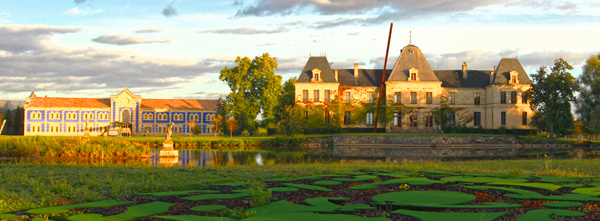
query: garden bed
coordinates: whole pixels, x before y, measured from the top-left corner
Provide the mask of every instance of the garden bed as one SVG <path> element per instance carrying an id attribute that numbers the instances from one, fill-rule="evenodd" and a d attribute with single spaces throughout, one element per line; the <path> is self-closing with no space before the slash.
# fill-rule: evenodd
<path id="1" fill-rule="evenodd" d="M 583 220 L 600 220 L 600 185 L 598 177 L 580 177 L 564 178 L 537 176 L 514 177 L 498 174 L 464 174 L 430 171 L 415 171 L 407 172 L 391 170 L 378 170 L 369 172 L 345 173 L 266 179 L 261 182 L 236 182 L 211 185 L 200 190 L 169 192 L 161 192 L 138 194 L 122 201 L 105 201 L 94 203 L 66 205 L 35 209 L 6 215 L 26 215 L 30 217 L 66 217 L 70 220 L 86 220 L 105 217 L 117 220 L 211 220 L 225 217 L 252 220 L 277 219 L 282 220 L 463 220 L 533 220 L 556 219 Z"/>

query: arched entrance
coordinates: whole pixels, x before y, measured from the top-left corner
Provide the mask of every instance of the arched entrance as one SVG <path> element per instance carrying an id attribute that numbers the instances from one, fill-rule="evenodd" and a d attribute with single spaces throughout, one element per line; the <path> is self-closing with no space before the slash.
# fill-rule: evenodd
<path id="1" fill-rule="evenodd" d="M 126 110 L 123 110 L 121 117 L 121 122 L 130 123 L 131 123 L 130 117 L 131 115 L 129 110 L 128 109 L 124 109 Z"/>

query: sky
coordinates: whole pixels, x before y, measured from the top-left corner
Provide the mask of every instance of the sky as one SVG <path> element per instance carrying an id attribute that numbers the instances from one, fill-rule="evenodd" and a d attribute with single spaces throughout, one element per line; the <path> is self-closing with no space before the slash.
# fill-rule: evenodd
<path id="1" fill-rule="evenodd" d="M 267 52 L 278 61 L 277 74 L 283 75 L 283 80 L 298 76 L 311 55 L 326 55 L 333 68 L 350 69 L 358 62 L 360 68 L 383 69 L 390 24 L 393 28 L 387 68 L 392 68 L 402 48 L 410 43 L 419 47 L 433 69 L 461 69 L 462 62 L 467 62 L 469 69 L 491 70 L 503 57 L 518 58 L 529 75 L 542 66 L 552 66 L 556 58 L 563 58 L 575 68 L 570 72 L 576 77 L 580 75 L 585 60 L 591 56 L 600 54 L 600 1 L 578 0 L 376 0 L 242 0 L 224 1 L 202 0 L 0 0 L 0 100 L 24 100 L 33 91 L 39 96 L 64 97 L 90 97 L 105 98 L 118 93 L 126 87 L 135 94 L 147 98 L 217 99 L 230 93 L 228 86 L 219 80 L 219 72 L 226 67 L 234 67 L 236 56 L 253 58 Z"/>

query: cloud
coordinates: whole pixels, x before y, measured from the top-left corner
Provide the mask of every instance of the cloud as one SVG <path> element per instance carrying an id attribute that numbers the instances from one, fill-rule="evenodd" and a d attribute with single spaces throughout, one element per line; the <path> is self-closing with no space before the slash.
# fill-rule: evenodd
<path id="1" fill-rule="evenodd" d="M 85 0 L 74 0 L 74 3 L 77 4 L 85 3 L 87 1 Z"/>
<path id="2" fill-rule="evenodd" d="M 356 18 L 348 18 L 350 19 L 343 18 L 339 18 L 333 21 L 323 21 L 314 23 L 309 27 L 316 29 L 322 29 L 331 28 L 339 26 L 350 25 L 360 24 L 364 22 L 365 21 L 364 19 Z"/>
<path id="3" fill-rule="evenodd" d="M 2 13 L 0 13 L 0 16 L 5 17 L 9 17 L 10 15 L 10 13 L 4 12 Z"/>
<path id="4" fill-rule="evenodd" d="M 539 11 L 539 9 L 546 11 L 552 10 L 561 13 L 572 13 L 577 10 L 578 4 L 567 1 L 539 0 L 464 0 L 460 1 L 452 0 L 435 0 L 419 1 L 397 0 L 355 0 L 351 1 L 335 0 L 257 0 L 247 6 L 239 2 L 233 5 L 239 7 L 236 13 L 235 17 L 258 16 L 285 16 L 295 14 L 345 15 L 359 15 L 376 14 L 377 16 L 366 17 L 352 21 L 342 20 L 344 22 L 322 23 L 317 23 L 316 26 L 323 28 L 339 26 L 347 22 L 354 24 L 358 23 L 364 25 L 383 23 L 383 22 L 423 18 L 429 18 L 433 16 L 462 14 L 478 8 L 490 6 L 501 6 L 495 9 L 506 9 L 506 7 L 517 6 L 525 7 L 529 9 L 535 9 L 529 11 Z"/>
<path id="5" fill-rule="evenodd" d="M 98 43 L 106 44 L 121 45 L 139 44 L 146 43 L 166 43 L 174 41 L 172 40 L 167 39 L 155 41 L 157 40 L 149 40 L 144 38 L 132 36 L 128 36 L 124 34 L 115 34 L 111 35 L 103 35 L 93 39 L 91 40 Z"/>
<path id="6" fill-rule="evenodd" d="M 102 12 L 104 11 L 100 9 L 96 10 L 84 9 L 83 10 L 78 8 L 79 7 L 75 7 L 65 12 L 64 13 L 64 14 L 69 15 L 86 15 L 97 14 Z"/>
<path id="7" fill-rule="evenodd" d="M 135 33 L 156 33 L 163 32 L 167 31 L 165 29 L 155 28 L 149 28 L 147 29 L 140 29 L 135 31 Z"/>
<path id="8" fill-rule="evenodd" d="M 198 33 L 207 33 L 226 34 L 233 34 L 244 35 L 265 34 L 271 34 L 287 32 L 290 30 L 284 27 L 279 27 L 278 29 L 272 30 L 265 30 L 250 28 L 243 28 L 223 29 L 218 29 L 202 31 L 198 31 Z"/>
<path id="9" fill-rule="evenodd" d="M 177 16 L 178 14 L 176 10 L 173 6 L 174 3 L 178 1 L 176 0 L 172 0 L 169 5 L 162 10 L 161 14 L 166 17 L 170 17 Z"/>
<path id="10" fill-rule="evenodd" d="M 224 66 L 234 66 L 235 57 L 204 58 L 194 62 L 164 59 L 147 58 L 124 51 L 109 51 L 96 48 L 72 49 L 56 45 L 52 41 L 53 35 L 77 32 L 81 29 L 46 26 L 13 25 L 11 26 L 0 26 L 0 56 L 0 91 L 11 93 L 34 91 L 54 91 L 62 93 L 67 93 L 80 91 L 84 92 L 93 89 L 99 89 L 103 90 L 142 87 L 161 89 L 177 86 L 192 79 L 202 76 L 215 76 Z"/>
<path id="11" fill-rule="evenodd" d="M 31 51 L 47 50 L 49 48 L 54 47 L 50 41 L 51 37 L 55 34 L 77 33 L 83 29 L 77 28 L 60 27 L 40 25 L 32 25 L 28 26 L 22 25 L 6 25 L 4 26 L 0 26 L 0 44 L 0 51 L 4 51 L 12 53 L 21 53 Z"/>

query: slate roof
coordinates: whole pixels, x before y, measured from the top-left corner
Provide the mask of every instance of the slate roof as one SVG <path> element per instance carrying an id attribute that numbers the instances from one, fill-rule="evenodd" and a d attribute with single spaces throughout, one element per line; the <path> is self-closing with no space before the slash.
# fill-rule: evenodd
<path id="1" fill-rule="evenodd" d="M 391 81 L 408 81 L 409 69 L 414 68 L 418 70 L 418 77 L 420 81 L 437 81 L 439 80 L 433 71 L 425 58 L 419 48 L 413 45 L 406 45 L 403 49 L 398 59 L 388 80 Z"/>
<path id="2" fill-rule="evenodd" d="M 300 75 L 297 82 L 303 82 L 307 83 L 311 81 L 312 77 L 312 69 L 318 68 L 321 72 L 321 78 L 323 83 L 336 83 L 334 72 L 331 68 L 330 64 L 325 56 L 311 56 L 307 62 Z"/>
<path id="3" fill-rule="evenodd" d="M 73 98 L 51 97 L 33 97 L 30 103 L 25 107 L 63 107 L 96 108 L 110 108 L 110 99 L 104 98 Z"/>
<path id="4" fill-rule="evenodd" d="M 354 77 L 354 69 L 338 69 L 338 76 L 339 82 L 341 86 L 366 87 L 381 87 L 381 78 L 383 73 L 383 69 L 359 69 L 358 77 Z M 390 75 L 391 70 L 386 70 L 386 82 Z"/>
<path id="5" fill-rule="evenodd" d="M 494 73 L 494 79 L 492 84 L 497 85 L 508 84 L 510 77 L 510 72 L 514 70 L 518 72 L 517 78 L 520 84 L 531 84 L 531 81 L 527 74 L 520 63 L 517 58 L 502 58 L 499 64 Z"/>
<path id="6" fill-rule="evenodd" d="M 208 100 L 186 99 L 142 99 L 141 108 L 167 108 L 190 109 L 205 109 L 216 110 L 218 102 L 218 100 Z"/>
<path id="7" fill-rule="evenodd" d="M 434 70 L 434 72 L 440 81 L 442 81 L 442 87 L 453 88 L 483 88 L 489 85 L 490 81 L 490 77 L 492 70 L 467 70 L 467 79 L 463 78 L 462 70 Z"/>

